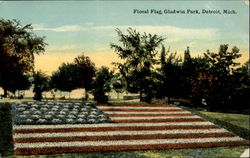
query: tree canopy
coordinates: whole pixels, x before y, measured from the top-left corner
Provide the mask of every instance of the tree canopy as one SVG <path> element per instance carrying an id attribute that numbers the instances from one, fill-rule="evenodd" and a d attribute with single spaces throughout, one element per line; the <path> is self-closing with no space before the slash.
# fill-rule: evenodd
<path id="1" fill-rule="evenodd" d="M 134 93 L 140 93 L 140 97 L 142 100 L 142 94 L 146 95 L 150 101 L 153 95 L 148 91 L 152 85 L 152 73 L 153 67 L 157 62 L 156 56 L 158 52 L 157 48 L 159 47 L 164 40 L 164 38 L 160 36 L 145 33 L 141 35 L 140 33 L 130 28 L 127 30 L 128 34 L 123 34 L 121 30 L 116 29 L 121 45 L 117 44 L 111 44 L 111 48 L 113 48 L 117 54 L 119 58 L 120 58 L 124 61 L 120 63 L 114 63 L 117 67 L 125 79 L 128 91 Z"/>
<path id="2" fill-rule="evenodd" d="M 108 69 L 110 68 L 102 66 L 96 73 L 96 78 L 95 78 L 93 86 L 94 86 L 92 92 L 94 96 L 94 99 L 99 103 L 108 103 L 108 95 L 107 97 L 106 93 L 111 91 L 111 81 L 113 77 L 113 72 Z"/>
<path id="3" fill-rule="evenodd" d="M 15 20 L 8 20 L 0 19 L 0 84 L 4 91 L 6 96 L 7 92 L 13 89 L 18 89 L 18 87 L 14 87 L 15 85 L 9 83 L 18 76 L 24 76 L 30 74 L 34 71 L 34 54 L 38 54 L 42 53 L 45 49 L 46 44 L 44 41 L 44 37 L 39 37 L 32 32 L 32 28 L 31 24 L 23 25 L 19 21 Z"/>
<path id="4" fill-rule="evenodd" d="M 95 65 L 90 59 L 87 55 L 86 57 L 83 53 L 83 55 L 79 56 L 74 59 L 74 64 L 76 64 L 77 72 L 77 76 L 76 74 L 77 80 L 78 88 L 85 88 L 86 91 L 88 91 L 92 89 L 93 82 L 93 78 L 95 77 L 96 70 Z"/>
<path id="5" fill-rule="evenodd" d="M 45 91 L 49 91 L 50 89 L 50 80 L 49 76 L 47 76 L 44 72 L 40 71 L 38 71 L 34 73 L 33 78 L 33 82 L 34 86 L 33 91 L 35 93 L 34 95 L 34 99 L 37 100 L 41 101 L 43 97 L 42 98 L 42 93 Z"/>
<path id="6" fill-rule="evenodd" d="M 75 64 L 71 63 L 63 63 L 58 69 L 58 70 L 52 73 L 51 80 L 51 84 L 52 88 L 56 89 L 57 90 L 63 91 L 70 92 L 78 87 L 77 81 L 77 77 L 76 75 L 78 74 L 77 70 L 77 66 Z"/>

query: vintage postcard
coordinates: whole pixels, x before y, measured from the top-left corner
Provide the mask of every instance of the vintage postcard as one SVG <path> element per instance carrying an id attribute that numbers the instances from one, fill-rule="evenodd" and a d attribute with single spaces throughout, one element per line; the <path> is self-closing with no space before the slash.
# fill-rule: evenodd
<path id="1" fill-rule="evenodd" d="M 101 0 L 93 1 L 83 0 L 31 1 L 0 0 L 0 157 L 13 157 L 21 155 L 42 155 L 60 157 L 195 157 L 249 157 L 249 95 L 250 91 L 249 54 L 249 0 L 186 0 L 129 1 L 115 0 Z"/>

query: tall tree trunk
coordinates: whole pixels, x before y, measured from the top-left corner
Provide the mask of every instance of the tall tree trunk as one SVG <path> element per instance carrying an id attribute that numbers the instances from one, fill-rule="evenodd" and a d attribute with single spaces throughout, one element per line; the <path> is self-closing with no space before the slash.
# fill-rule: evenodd
<path id="1" fill-rule="evenodd" d="M 3 88 L 4 90 L 4 92 L 3 97 L 7 97 L 8 91 L 7 90 Z"/>
<path id="2" fill-rule="evenodd" d="M 89 95 L 87 90 L 85 90 L 85 99 L 84 97 L 85 101 L 88 101 Z"/>
<path id="3" fill-rule="evenodd" d="M 140 92 L 140 100 L 142 103 L 143 100 L 142 95 L 142 91 L 140 90 L 139 94 Z"/>

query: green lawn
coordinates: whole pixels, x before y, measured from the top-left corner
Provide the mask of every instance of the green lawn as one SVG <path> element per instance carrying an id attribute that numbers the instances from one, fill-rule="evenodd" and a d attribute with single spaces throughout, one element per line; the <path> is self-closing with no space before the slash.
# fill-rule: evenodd
<path id="1" fill-rule="evenodd" d="M 250 130 L 249 123 L 250 116 L 249 115 L 237 114 L 223 113 L 213 112 L 209 112 L 199 111 L 202 113 L 210 117 L 212 117 L 228 123 L 230 123 L 237 126 Z"/>
<path id="2" fill-rule="evenodd" d="M 239 157 L 243 153 L 245 149 L 250 148 L 246 146 L 228 147 L 205 148 L 195 149 L 186 149 L 170 150 L 148 151 L 123 152 L 92 152 L 75 154 L 53 155 L 31 156 L 13 156 L 13 146 L 11 143 L 11 137 L 12 139 L 11 130 L 12 130 L 11 125 L 12 124 L 10 114 L 10 104 L 6 104 L 0 103 L 0 131 L 2 135 L 0 138 L 0 151 L 2 156 L 12 158 L 38 157 L 41 158 L 61 157 L 72 158 L 170 158 L 191 158 L 196 157 L 209 158 L 214 157 L 212 158 L 231 157 Z M 248 137 L 246 132 L 249 132 L 249 116 L 245 115 L 211 112 L 198 111 L 195 109 L 186 108 L 184 109 L 189 110 L 196 114 L 200 115 L 206 119 L 215 123 L 222 127 L 226 128 L 234 133 L 238 132 L 246 138 Z"/>
<path id="3" fill-rule="evenodd" d="M 100 152 L 88 153 L 72 154 L 54 155 L 28 156 L 17 156 L 15 157 L 18 158 L 62 158 L 60 157 L 69 158 L 222 158 L 231 157 L 233 158 L 238 157 L 244 152 L 247 147 L 245 146 L 242 146 L 238 147 L 222 147 L 212 148 L 192 149 L 186 149 L 172 150 L 152 151 L 145 151 L 125 152 Z M 16 156 L 8 156 L 10 157 L 8 158 L 14 157 Z"/>

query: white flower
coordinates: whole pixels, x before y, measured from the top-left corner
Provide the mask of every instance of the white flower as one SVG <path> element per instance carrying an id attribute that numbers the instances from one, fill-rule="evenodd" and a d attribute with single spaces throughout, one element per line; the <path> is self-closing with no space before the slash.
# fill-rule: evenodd
<path id="1" fill-rule="evenodd" d="M 63 118 L 66 116 L 64 115 L 59 114 L 60 115 L 56 115 L 58 116 L 56 117 Z"/>
<path id="2" fill-rule="evenodd" d="M 89 113 L 93 114 L 97 114 L 99 112 L 95 111 L 92 111 Z"/>
<path id="3" fill-rule="evenodd" d="M 28 111 L 24 111 L 21 113 L 26 114 L 30 114 L 30 112 Z"/>
<path id="4" fill-rule="evenodd" d="M 47 111 L 48 109 L 44 107 L 40 109 L 43 111 Z"/>
<path id="5" fill-rule="evenodd" d="M 28 123 L 30 123 L 34 121 L 30 119 L 26 119 L 25 122 Z"/>
<path id="6" fill-rule="evenodd" d="M 21 107 L 16 109 L 19 111 L 25 111 L 25 108 Z"/>
<path id="7" fill-rule="evenodd" d="M 60 111 L 59 114 L 64 115 L 66 115 L 66 112 L 62 111 Z"/>
<path id="8" fill-rule="evenodd" d="M 39 105 L 35 104 L 30 105 L 35 108 L 39 107 Z"/>
<path id="9" fill-rule="evenodd" d="M 76 118 L 76 116 L 72 115 L 68 115 L 68 118 Z"/>
<path id="10" fill-rule="evenodd" d="M 45 105 L 41 105 L 45 108 L 49 108 L 51 106 L 47 104 L 43 104 Z"/>
<path id="11" fill-rule="evenodd" d="M 68 109 L 70 107 L 68 105 L 64 105 L 63 108 Z"/>
<path id="12" fill-rule="evenodd" d="M 91 123 L 95 122 L 95 119 L 90 118 L 89 120 L 88 118 L 88 122 L 92 122 Z"/>
<path id="13" fill-rule="evenodd" d="M 19 115 L 19 118 L 24 119 L 28 116 L 26 115 Z"/>
<path id="14" fill-rule="evenodd" d="M 83 115 L 87 115 L 89 113 L 87 112 L 81 112 L 78 114 Z"/>
<path id="15" fill-rule="evenodd" d="M 70 111 L 66 108 L 63 108 L 61 111 L 68 112 L 66 111 Z"/>
<path id="16" fill-rule="evenodd" d="M 71 111 L 70 114 L 75 115 L 79 113 L 76 111 Z"/>
<path id="17" fill-rule="evenodd" d="M 53 108 L 50 110 L 54 111 L 58 111 L 58 108 Z"/>
<path id="18" fill-rule="evenodd" d="M 33 114 L 40 115 L 42 113 L 39 111 L 34 111 Z"/>
<path id="19" fill-rule="evenodd" d="M 33 115 L 30 117 L 35 118 L 39 118 L 41 116 L 37 115 Z"/>
<path id="20" fill-rule="evenodd" d="M 62 121 L 59 119 L 53 119 L 52 122 L 54 123 L 58 123 Z"/>
<path id="21" fill-rule="evenodd" d="M 67 122 L 70 123 L 74 122 L 74 120 L 72 119 L 66 119 Z"/>
<path id="22" fill-rule="evenodd" d="M 105 118 L 106 116 L 102 114 L 98 115 L 99 118 Z"/>
<path id="23" fill-rule="evenodd" d="M 86 115 L 83 115 L 81 114 L 77 116 L 80 118 L 86 118 Z"/>
<path id="24" fill-rule="evenodd" d="M 54 115 L 54 112 L 51 111 L 47 113 L 50 115 Z"/>
<path id="25" fill-rule="evenodd" d="M 51 119 L 52 117 L 52 115 L 45 115 L 43 116 L 47 119 Z"/>
<path id="26" fill-rule="evenodd" d="M 79 110 L 75 108 L 71 110 L 74 111 L 78 112 Z"/>
<path id="27" fill-rule="evenodd" d="M 32 111 L 36 111 L 37 109 L 33 107 L 29 109 Z"/>
<path id="28" fill-rule="evenodd" d="M 97 116 L 92 114 L 91 114 L 90 113 L 89 118 L 95 118 Z"/>
<path id="29" fill-rule="evenodd" d="M 85 108 L 83 108 L 78 111 L 85 112 L 89 111 Z"/>
<path id="30" fill-rule="evenodd" d="M 29 105 L 23 104 L 19 104 L 18 107 L 23 107 L 24 108 L 28 106 Z"/>
<path id="31" fill-rule="evenodd" d="M 81 118 L 80 118 L 76 121 L 80 122 L 84 122 L 86 120 Z"/>
<path id="32" fill-rule="evenodd" d="M 74 105 L 73 108 L 77 108 L 77 109 L 81 107 L 78 105 Z"/>
<path id="33" fill-rule="evenodd" d="M 42 123 L 46 122 L 46 120 L 44 119 L 40 119 L 38 120 L 37 121 L 37 122 Z"/>

